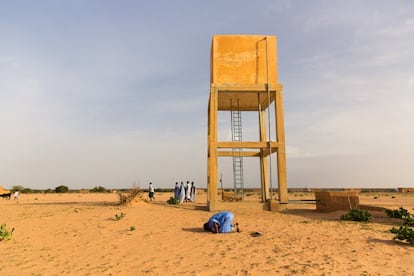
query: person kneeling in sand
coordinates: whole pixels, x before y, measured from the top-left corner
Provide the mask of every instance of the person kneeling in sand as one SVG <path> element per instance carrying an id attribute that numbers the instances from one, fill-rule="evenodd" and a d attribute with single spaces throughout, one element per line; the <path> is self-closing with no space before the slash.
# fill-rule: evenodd
<path id="1" fill-rule="evenodd" d="M 229 233 L 237 231 L 237 232 L 241 232 L 241 230 L 239 227 L 238 223 L 232 224 L 233 219 L 234 217 L 233 213 L 229 212 L 221 212 L 214 214 L 204 225 L 204 230 L 206 231 L 210 231 L 214 233 Z"/>

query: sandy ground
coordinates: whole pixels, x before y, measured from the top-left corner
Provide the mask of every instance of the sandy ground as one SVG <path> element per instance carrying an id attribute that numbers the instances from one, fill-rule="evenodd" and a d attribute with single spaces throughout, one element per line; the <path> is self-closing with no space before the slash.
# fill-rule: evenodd
<path id="1" fill-rule="evenodd" d="M 346 212 L 316 213 L 314 204 L 290 204 L 287 213 L 274 213 L 263 211 L 252 211 L 234 212 L 236 219 L 244 229 L 243 233 L 217 234 L 203 232 L 202 225 L 211 215 L 205 208 L 206 196 L 200 192 L 196 203 L 185 203 L 179 206 L 170 205 L 165 202 L 171 195 L 167 193 L 156 193 L 156 200 L 150 203 L 142 202 L 129 206 L 119 206 L 117 194 L 22 194 L 18 202 L 0 199 L 0 223 L 6 223 L 8 229 L 15 227 L 13 238 L 7 241 L 0 241 L 0 275 L 215 275 L 413 275 L 414 246 L 391 240 L 395 236 L 387 231 L 400 224 L 400 220 L 387 218 L 384 212 L 371 212 L 373 217 L 370 223 L 348 222 L 340 221 L 338 217 Z M 360 194 L 360 204 L 369 204 L 393 209 L 402 206 L 414 214 L 414 195 L 392 194 Z M 298 193 L 288 195 L 294 200 L 312 198 L 313 194 Z M 262 236 L 252 237 L 251 232 L 260 232 Z M 116 220 L 115 215 L 126 214 L 122 219 Z"/>

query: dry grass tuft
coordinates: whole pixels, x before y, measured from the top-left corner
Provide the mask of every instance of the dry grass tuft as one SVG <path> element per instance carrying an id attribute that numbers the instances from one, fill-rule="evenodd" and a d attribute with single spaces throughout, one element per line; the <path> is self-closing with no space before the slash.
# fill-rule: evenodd
<path id="1" fill-rule="evenodd" d="M 222 194 L 222 200 L 225 201 L 231 202 L 238 201 L 242 201 L 242 199 L 241 195 L 236 195 L 234 194 L 236 193 L 232 192 L 223 191 Z"/>
<path id="2" fill-rule="evenodd" d="M 119 204 L 122 205 L 128 205 L 134 202 L 138 202 L 145 201 L 144 199 L 143 192 L 139 187 L 134 187 L 128 192 L 130 193 L 118 193 L 119 199 Z"/>

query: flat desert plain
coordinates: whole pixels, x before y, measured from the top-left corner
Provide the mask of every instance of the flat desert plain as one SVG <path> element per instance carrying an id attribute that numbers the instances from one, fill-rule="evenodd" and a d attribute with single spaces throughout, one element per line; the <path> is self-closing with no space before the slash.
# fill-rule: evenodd
<path id="1" fill-rule="evenodd" d="M 118 206 L 119 198 L 117 194 L 90 193 L 46 194 L 21 194 L 19 201 L 0 199 L 0 224 L 6 223 L 8 229 L 15 229 L 11 240 L 0 241 L 0 275 L 195 275 L 414 275 L 414 246 L 393 240 L 394 235 L 388 231 L 394 226 L 398 227 L 402 222 L 398 219 L 387 218 L 384 211 L 371 211 L 372 219 L 368 223 L 341 221 L 340 216 L 347 212 L 318 213 L 314 204 L 289 204 L 286 212 L 248 211 L 234 211 L 235 219 L 242 227 L 243 233 L 215 234 L 204 232 L 201 225 L 213 214 L 206 210 L 206 193 L 198 191 L 196 203 L 184 203 L 178 206 L 166 204 L 171 193 L 156 193 L 154 202 L 140 202 L 127 206 Z M 414 214 L 414 195 L 398 193 L 360 193 L 360 203 L 394 209 L 402 206 Z M 312 199 L 314 193 L 296 193 L 288 195 L 291 200 Z M 260 232 L 259 236 L 252 236 L 252 232 Z"/>

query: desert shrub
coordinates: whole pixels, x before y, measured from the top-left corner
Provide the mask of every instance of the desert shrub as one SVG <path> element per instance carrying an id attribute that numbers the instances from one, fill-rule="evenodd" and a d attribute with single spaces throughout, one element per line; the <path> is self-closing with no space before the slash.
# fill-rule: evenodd
<path id="1" fill-rule="evenodd" d="M 21 193 L 26 193 L 27 194 L 34 193 L 34 191 L 32 189 L 28 188 L 23 188 L 25 189 L 21 190 Z"/>
<path id="2" fill-rule="evenodd" d="M 233 202 L 236 201 L 242 201 L 242 196 L 239 194 L 236 195 L 233 191 L 223 191 L 222 194 L 222 200 L 225 201 Z"/>
<path id="3" fill-rule="evenodd" d="M 107 189 L 101 186 L 97 186 L 90 190 L 90 192 L 97 193 L 104 193 L 109 192 Z"/>
<path id="4" fill-rule="evenodd" d="M 348 211 L 348 213 L 341 216 L 341 220 L 360 221 L 368 221 L 371 216 L 371 214 L 366 210 L 352 209 Z"/>
<path id="5" fill-rule="evenodd" d="M 13 235 L 14 228 L 11 229 L 11 231 L 8 231 L 6 228 L 6 224 L 1 224 L 0 229 L 0 241 L 6 240 L 10 240 L 12 237 L 12 233 Z"/>
<path id="6" fill-rule="evenodd" d="M 130 193 L 118 193 L 119 199 L 119 204 L 122 205 L 126 205 L 137 199 L 142 200 L 143 200 L 143 193 L 141 189 L 137 187 L 133 187 L 129 192 Z"/>
<path id="7" fill-rule="evenodd" d="M 129 231 L 133 231 L 136 230 L 135 226 L 130 226 Z"/>
<path id="8" fill-rule="evenodd" d="M 55 188 L 55 190 L 56 193 L 66 193 L 70 190 L 69 189 L 67 186 L 61 185 Z"/>
<path id="9" fill-rule="evenodd" d="M 169 188 L 156 188 L 155 187 L 154 192 L 159 193 L 169 193 L 173 192 L 173 189 Z"/>
<path id="10" fill-rule="evenodd" d="M 25 188 L 23 186 L 19 185 L 15 186 L 12 186 L 12 190 L 13 192 L 17 191 L 20 192 L 24 190 Z"/>
<path id="11" fill-rule="evenodd" d="M 406 216 L 409 215 L 409 212 L 405 209 L 401 207 L 399 209 L 391 210 L 388 209 L 386 210 L 385 211 L 388 217 L 395 218 L 401 218 L 401 219 Z"/>
<path id="12" fill-rule="evenodd" d="M 115 219 L 117 221 L 121 220 L 124 216 L 125 217 L 126 214 L 122 212 L 119 214 L 115 214 L 114 220 Z"/>
<path id="13" fill-rule="evenodd" d="M 403 221 L 403 223 L 398 229 L 394 227 L 390 230 L 390 232 L 396 234 L 393 239 L 394 240 L 406 241 L 411 244 L 414 244 L 414 232 L 412 228 L 409 226 L 414 226 L 414 216 L 411 214 L 405 209 L 401 207 L 398 209 L 392 210 L 388 210 L 388 209 L 385 211 L 389 217 L 394 218 L 401 218 Z"/>
<path id="14" fill-rule="evenodd" d="M 167 202 L 169 204 L 178 205 L 179 204 L 179 200 L 175 199 L 174 197 L 170 197 L 169 201 L 168 199 Z"/>
<path id="15" fill-rule="evenodd" d="M 412 215 L 408 215 L 408 216 L 403 218 L 404 222 L 403 221 L 403 225 L 412 226 L 414 226 L 414 216 Z"/>
<path id="16" fill-rule="evenodd" d="M 414 226 L 414 216 L 408 212 L 409 211 L 401 207 L 399 209 L 391 210 L 385 210 L 385 211 L 389 217 L 394 218 L 401 218 L 403 221 L 403 225 L 412 226 Z"/>
<path id="17" fill-rule="evenodd" d="M 394 238 L 393 239 L 395 240 L 406 241 L 411 244 L 414 244 L 414 233 L 413 229 L 406 225 L 402 225 L 398 229 L 394 227 L 390 230 L 390 232 L 396 234 Z"/>

